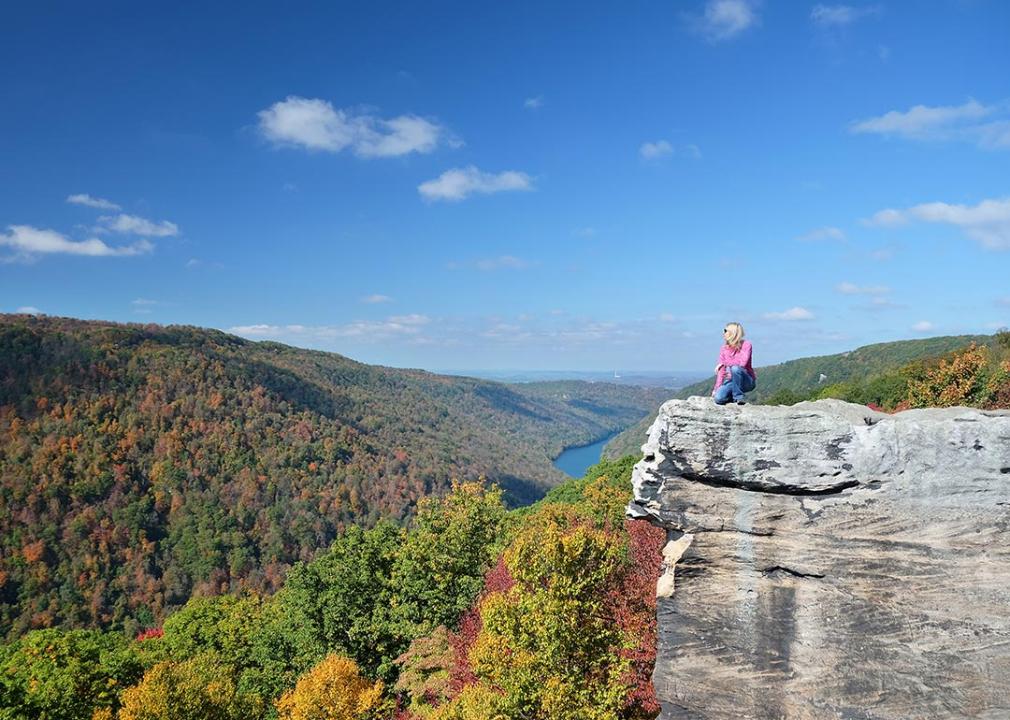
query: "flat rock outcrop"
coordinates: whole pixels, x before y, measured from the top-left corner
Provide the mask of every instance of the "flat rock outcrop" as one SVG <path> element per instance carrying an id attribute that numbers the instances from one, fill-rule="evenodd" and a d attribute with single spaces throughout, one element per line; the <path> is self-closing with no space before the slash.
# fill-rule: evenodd
<path id="1" fill-rule="evenodd" d="M 719 720 L 844 718 L 853 720 L 1010 719 L 1010 413 L 955 408 L 906 411 L 892 416 L 832 399 L 790 406 L 715 406 L 709 397 L 668 401 L 659 412 L 633 476 L 634 496 L 627 513 L 669 528 L 665 574 L 659 581 L 659 646 L 654 681 L 665 719 Z"/>

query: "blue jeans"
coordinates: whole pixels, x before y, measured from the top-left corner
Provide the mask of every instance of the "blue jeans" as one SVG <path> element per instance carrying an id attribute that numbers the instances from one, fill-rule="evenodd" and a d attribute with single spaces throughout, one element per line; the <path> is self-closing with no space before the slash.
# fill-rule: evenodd
<path id="1" fill-rule="evenodd" d="M 744 401 L 744 393 L 752 391 L 756 386 L 755 381 L 745 369 L 739 366 L 729 366 L 729 375 L 715 393 L 714 397 L 716 404 L 726 404 L 731 401 Z"/>

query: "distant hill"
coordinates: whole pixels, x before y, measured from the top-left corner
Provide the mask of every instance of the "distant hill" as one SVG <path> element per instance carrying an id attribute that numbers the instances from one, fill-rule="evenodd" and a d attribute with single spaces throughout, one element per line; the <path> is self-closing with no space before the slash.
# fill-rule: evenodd
<path id="1" fill-rule="evenodd" d="M 993 338 L 985 335 L 962 335 L 872 344 L 844 353 L 798 359 L 775 365 L 757 367 L 758 387 L 747 396 L 751 402 L 759 403 L 781 391 L 788 390 L 802 396 L 815 392 L 819 387 L 863 379 L 895 371 L 912 361 L 937 356 L 966 347 L 973 342 L 981 344 L 989 343 Z M 648 428 L 655 417 L 655 412 L 617 436 L 605 447 L 604 457 L 617 458 L 627 454 L 638 454 L 641 446 L 645 441 Z M 714 375 L 670 394 L 670 398 L 686 398 L 695 395 L 710 396 L 715 379 Z"/>
<path id="2" fill-rule="evenodd" d="M 0 635 L 16 635 L 31 627 L 146 625 L 197 594 L 241 590 L 275 591 L 292 562 L 313 558 L 348 523 L 371 525 L 380 517 L 409 518 L 419 497 L 445 492 L 452 480 L 485 477 L 504 486 L 513 504 L 533 501 L 565 477 L 550 462 L 564 447 L 586 443 L 627 426 L 655 409 L 667 393 L 658 389 L 582 382 L 560 382 L 514 385 L 362 364 L 336 354 L 298 349 L 271 342 L 254 343 L 218 331 L 179 326 L 131 325 L 0 314 Z"/>

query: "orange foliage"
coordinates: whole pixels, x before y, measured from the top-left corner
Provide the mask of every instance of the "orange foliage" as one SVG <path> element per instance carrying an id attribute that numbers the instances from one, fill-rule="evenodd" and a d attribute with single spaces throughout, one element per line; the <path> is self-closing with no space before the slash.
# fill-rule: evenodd
<path id="1" fill-rule="evenodd" d="M 29 563 L 33 563 L 38 562 L 42 559 L 45 552 L 45 544 L 43 540 L 39 540 L 28 544 L 23 547 L 22 551 L 25 561 Z"/>

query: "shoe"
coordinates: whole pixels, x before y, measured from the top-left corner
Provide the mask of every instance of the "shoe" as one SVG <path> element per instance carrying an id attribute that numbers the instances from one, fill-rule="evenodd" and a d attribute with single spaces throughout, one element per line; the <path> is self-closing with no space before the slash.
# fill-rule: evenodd
<path id="1" fill-rule="evenodd" d="M 746 401 L 742 399 L 736 401 L 736 404 L 741 406 L 746 404 Z"/>

